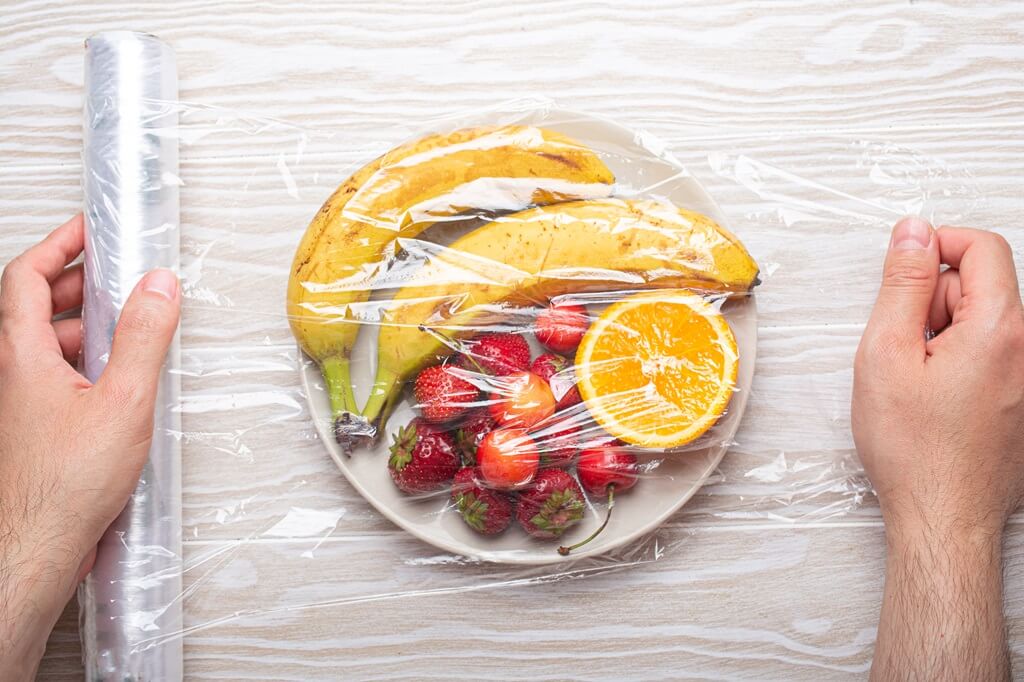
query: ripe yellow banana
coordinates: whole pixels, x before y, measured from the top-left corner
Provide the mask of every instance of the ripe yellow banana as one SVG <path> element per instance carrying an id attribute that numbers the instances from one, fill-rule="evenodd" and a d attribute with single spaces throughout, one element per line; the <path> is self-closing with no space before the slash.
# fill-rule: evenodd
<path id="1" fill-rule="evenodd" d="M 405 380 L 425 366 L 452 352 L 443 339 L 467 336 L 508 305 L 527 304 L 553 296 L 574 292 L 686 287 L 715 292 L 746 292 L 758 283 L 758 266 L 737 238 L 706 216 L 654 200 L 621 200 L 608 198 L 546 206 L 504 216 L 464 236 L 446 248 L 438 247 L 409 285 L 399 291 L 382 317 L 387 321 L 380 329 L 376 379 L 363 415 L 377 430 L 382 428 Z"/>
<path id="2" fill-rule="evenodd" d="M 357 412 L 349 374 L 349 359 L 358 331 L 360 305 L 369 299 L 375 278 L 386 271 L 397 250 L 398 238 L 412 238 L 434 223 L 472 211 L 509 211 L 552 202 L 610 195 L 614 176 L 594 152 L 562 134 L 536 127 L 511 125 L 465 129 L 426 137 L 394 149 L 356 172 L 335 191 L 314 217 L 296 251 L 288 285 L 287 310 L 293 333 L 304 351 L 321 365 L 335 416 Z"/>

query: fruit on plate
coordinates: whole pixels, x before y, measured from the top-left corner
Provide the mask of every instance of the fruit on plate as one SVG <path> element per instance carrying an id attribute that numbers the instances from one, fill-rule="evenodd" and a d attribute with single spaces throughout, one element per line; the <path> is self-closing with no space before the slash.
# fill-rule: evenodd
<path id="1" fill-rule="evenodd" d="M 757 283 L 758 267 L 737 238 L 706 216 L 654 200 L 599 199 L 541 207 L 502 217 L 473 231 L 440 250 L 412 276 L 409 284 L 398 291 L 384 314 L 389 323 L 380 327 L 376 378 L 362 416 L 374 427 L 382 427 L 408 377 L 453 350 L 426 329 L 459 336 L 477 329 L 509 305 L 529 304 L 539 298 L 590 290 L 656 289 L 686 287 L 716 292 L 746 292 Z"/>
<path id="2" fill-rule="evenodd" d="M 469 369 L 477 369 L 489 374 L 501 376 L 528 369 L 531 359 L 530 348 L 525 338 L 519 334 L 499 333 L 483 335 L 466 343 L 463 349 L 463 366 Z"/>
<path id="3" fill-rule="evenodd" d="M 608 307 L 586 333 L 576 355 L 577 384 L 588 412 L 605 431 L 624 442 L 648 448 L 673 448 L 695 440 L 715 424 L 728 405 L 736 383 L 739 361 L 735 336 L 721 313 L 701 296 L 690 291 L 671 290 L 634 294 Z"/>
<path id="4" fill-rule="evenodd" d="M 439 423 L 449 421 L 464 414 L 478 399 L 479 389 L 465 377 L 467 371 L 451 365 L 443 364 L 429 367 L 420 372 L 413 385 L 413 393 L 424 419 L 430 422 Z"/>
<path id="5" fill-rule="evenodd" d="M 576 349 L 589 325 L 589 317 L 585 307 L 577 304 L 560 304 L 552 303 L 539 314 L 536 321 L 536 336 L 539 342 L 548 349 L 556 353 L 570 353 Z"/>
<path id="6" fill-rule="evenodd" d="M 520 371 L 509 375 L 491 378 L 491 384 L 496 388 L 489 396 L 489 412 L 498 424 L 505 426 L 521 427 L 527 429 L 547 418 L 555 412 L 556 401 L 548 383 L 534 373 L 527 371 Z"/>
<path id="7" fill-rule="evenodd" d="M 633 487 L 637 483 L 639 470 L 636 456 L 622 449 L 615 447 L 605 447 L 586 450 L 580 454 L 577 469 L 580 484 L 589 496 L 608 499 L 605 521 L 589 536 L 575 545 L 558 547 L 558 552 L 564 556 L 588 543 L 598 536 L 608 526 L 615 502 L 615 492 L 623 492 Z"/>
<path id="8" fill-rule="evenodd" d="M 482 479 L 488 486 L 501 490 L 513 490 L 521 488 L 532 481 L 538 470 L 540 455 L 536 444 L 525 430 L 516 428 L 502 428 L 490 432 L 482 440 L 477 450 L 476 460 Z"/>
<path id="9" fill-rule="evenodd" d="M 364 306 L 375 285 L 397 256 L 399 239 L 413 239 L 431 225 L 457 215 L 512 210 L 561 201 L 608 196 L 612 190 L 613 174 L 591 149 L 558 132 L 531 126 L 510 125 L 497 127 L 476 127 L 428 136 L 399 146 L 355 172 L 326 201 L 311 222 L 296 251 L 290 273 L 287 296 L 287 310 L 293 333 L 303 350 L 321 365 L 335 418 L 345 415 L 349 425 L 355 427 L 357 409 L 349 376 L 349 359 L 361 320 L 373 317 L 374 306 Z"/>
<path id="10" fill-rule="evenodd" d="M 589 496 L 605 499 L 615 492 L 622 492 L 631 488 L 637 483 L 639 468 L 636 456 L 621 447 L 609 446 L 603 447 L 591 448 L 581 452 L 577 464 L 577 475 L 581 485 Z"/>
<path id="11" fill-rule="evenodd" d="M 557 538 L 583 518 L 585 504 L 580 486 L 571 475 L 561 469 L 551 468 L 540 471 L 528 489 L 521 493 L 516 510 L 516 518 L 525 531 L 535 537 L 545 539 Z"/>
<path id="12" fill-rule="evenodd" d="M 462 518 L 469 527 L 484 535 L 493 535 L 501 533 L 510 525 L 513 512 L 513 503 L 508 495 L 482 486 L 478 482 L 480 474 L 474 467 L 465 467 L 456 472 L 451 491 L 451 499 Z"/>
<path id="13" fill-rule="evenodd" d="M 497 427 L 496 423 L 487 409 L 480 409 L 471 412 L 460 421 L 454 433 L 455 443 L 465 465 L 472 466 L 476 464 L 476 454 L 480 444 L 485 436 Z"/>
<path id="14" fill-rule="evenodd" d="M 560 411 L 582 402 L 576 385 L 575 374 L 568 360 L 562 356 L 550 353 L 546 353 L 536 357 L 530 367 L 531 371 L 547 381 L 557 401 L 556 409 Z"/>
<path id="15" fill-rule="evenodd" d="M 451 436 L 421 419 L 415 419 L 395 434 L 388 462 L 388 468 L 395 485 L 404 492 L 410 494 L 423 494 L 435 491 L 450 483 L 461 465 Z"/>
<path id="16" fill-rule="evenodd" d="M 530 432 L 540 450 L 542 458 L 542 465 L 548 467 L 564 467 L 571 464 L 579 449 L 579 414 L 569 413 L 556 413 L 549 418 L 537 424 Z"/>

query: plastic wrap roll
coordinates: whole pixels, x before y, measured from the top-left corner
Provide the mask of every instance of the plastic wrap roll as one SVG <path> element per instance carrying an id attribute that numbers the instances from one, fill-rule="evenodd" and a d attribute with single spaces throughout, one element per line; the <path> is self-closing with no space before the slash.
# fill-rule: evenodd
<path id="1" fill-rule="evenodd" d="M 106 32 L 86 41 L 84 136 L 84 193 L 86 230 L 83 371 L 94 382 L 106 366 L 116 320 L 129 294 L 145 272 L 157 267 L 177 269 L 179 253 L 179 221 L 176 63 L 173 50 L 153 36 L 129 32 Z M 101 540 L 94 568 L 80 591 L 82 635 L 87 678 L 98 680 L 173 680 L 182 678 L 181 619 L 181 507 L 178 345 L 175 341 L 164 368 L 156 403 L 153 443 L 140 482 L 125 509 Z"/>

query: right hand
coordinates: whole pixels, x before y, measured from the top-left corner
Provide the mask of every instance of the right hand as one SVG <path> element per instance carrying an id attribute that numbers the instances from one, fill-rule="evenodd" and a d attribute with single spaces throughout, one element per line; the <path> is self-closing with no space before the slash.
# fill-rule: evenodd
<path id="1" fill-rule="evenodd" d="M 1009 515 L 1020 504 L 1024 487 L 1024 316 L 1012 253 L 1007 241 L 995 233 L 947 226 L 935 231 L 921 219 L 907 218 L 897 224 L 887 256 L 882 287 L 856 356 L 852 415 L 853 433 L 859 454 L 879 499 L 889 539 L 928 532 L 939 537 L 999 537 Z M 926 340 L 926 326 L 938 334 Z M 940 262 L 951 267 L 940 274 Z"/>

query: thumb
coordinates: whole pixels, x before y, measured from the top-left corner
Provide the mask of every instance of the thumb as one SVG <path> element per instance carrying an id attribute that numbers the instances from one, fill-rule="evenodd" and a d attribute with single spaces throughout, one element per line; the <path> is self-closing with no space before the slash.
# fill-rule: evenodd
<path id="1" fill-rule="evenodd" d="M 906 217 L 897 222 L 894 227 L 883 271 L 883 279 L 874 308 L 865 333 L 866 338 L 884 342 L 886 353 L 896 354 L 919 351 L 923 359 L 925 352 L 925 332 L 931 305 L 939 274 L 939 251 L 934 231 L 928 222 L 918 217 Z"/>
<path id="2" fill-rule="evenodd" d="M 123 307 L 115 330 L 109 360 L 97 384 L 103 393 L 113 392 L 135 405 L 145 405 L 151 414 L 161 369 L 178 324 L 180 312 L 180 289 L 177 277 L 170 270 L 156 269 L 146 274 L 136 286 Z M 122 409 L 131 407 L 123 404 Z"/>

